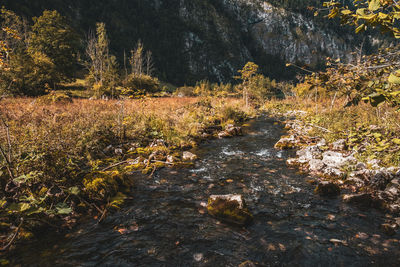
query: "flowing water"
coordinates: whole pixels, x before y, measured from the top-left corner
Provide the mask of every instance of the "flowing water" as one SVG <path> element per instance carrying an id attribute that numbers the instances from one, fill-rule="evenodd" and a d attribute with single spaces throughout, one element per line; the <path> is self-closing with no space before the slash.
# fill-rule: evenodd
<path id="1" fill-rule="evenodd" d="M 267 118 L 261 118 L 252 122 L 245 136 L 230 139 L 216 140 L 205 143 L 195 152 L 200 158 L 191 169 L 161 169 L 151 178 L 136 174 L 136 187 L 132 195 L 133 199 L 123 210 L 108 217 L 98 226 L 95 221 L 84 223 L 67 236 L 53 235 L 43 236 L 42 240 L 18 251 L 14 264 L 25 266 L 237 266 L 247 260 L 262 266 L 400 266 L 400 234 L 388 238 L 379 228 L 386 215 L 371 209 L 363 210 L 344 204 L 338 199 L 324 199 L 313 194 L 314 187 L 305 181 L 310 178 L 296 173 L 295 169 L 288 168 L 285 163 L 289 153 L 276 150 L 272 147 L 283 133 L 282 126 Z M 226 225 L 209 216 L 204 206 L 210 194 L 243 194 L 250 210 L 254 215 L 253 223 L 245 228 Z"/>

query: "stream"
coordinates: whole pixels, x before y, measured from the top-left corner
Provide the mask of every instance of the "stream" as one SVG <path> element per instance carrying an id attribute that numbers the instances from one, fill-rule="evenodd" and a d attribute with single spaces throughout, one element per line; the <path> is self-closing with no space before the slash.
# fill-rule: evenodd
<path id="1" fill-rule="evenodd" d="M 249 261 L 258 266 L 400 266 L 400 237 L 399 230 L 395 236 L 387 236 L 379 228 L 387 215 L 372 209 L 362 209 L 342 203 L 339 199 L 322 198 L 313 194 L 314 187 L 306 181 L 312 178 L 286 166 L 285 161 L 294 151 L 276 151 L 273 146 L 284 132 L 281 125 L 266 117 L 262 117 L 251 122 L 244 136 L 227 139 L 207 141 L 194 151 L 199 157 L 193 167 L 185 169 L 165 168 L 156 172 L 152 178 L 135 173 L 136 185 L 131 201 L 119 212 L 109 215 L 99 224 L 94 220 L 82 223 L 69 234 L 47 234 L 37 241 L 17 250 L 11 265 L 30 266 L 237 266 L 244 262 Z M 208 197 L 214 194 L 242 194 L 254 218 L 253 223 L 245 228 L 225 224 L 208 215 L 205 207 Z"/>

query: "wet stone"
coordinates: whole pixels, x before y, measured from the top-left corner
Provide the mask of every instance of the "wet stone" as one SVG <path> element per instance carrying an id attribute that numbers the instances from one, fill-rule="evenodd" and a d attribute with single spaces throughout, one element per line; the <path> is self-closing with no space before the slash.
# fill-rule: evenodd
<path id="1" fill-rule="evenodd" d="M 397 224 L 393 224 L 385 223 L 381 225 L 381 230 L 386 234 L 390 236 L 395 235 L 396 233 L 397 228 L 398 228 Z"/>
<path id="2" fill-rule="evenodd" d="M 182 159 L 185 161 L 193 161 L 197 159 L 197 155 L 194 154 L 188 151 L 184 151 L 183 154 Z"/>
<path id="3" fill-rule="evenodd" d="M 242 226 L 249 224 L 252 220 L 253 216 L 246 207 L 245 203 L 241 195 L 236 195 L 230 194 L 228 195 L 213 195 L 209 197 L 208 202 L 207 209 L 209 214 L 224 222 L 225 222 L 237 225 Z"/>
<path id="4" fill-rule="evenodd" d="M 314 191 L 317 194 L 321 196 L 326 196 L 331 197 L 338 196 L 340 193 L 340 187 L 336 184 L 332 182 L 325 181 L 321 181 L 317 186 Z"/>
<path id="5" fill-rule="evenodd" d="M 371 206 L 372 204 L 372 197 L 370 194 L 366 193 L 363 193 L 359 194 L 349 194 L 343 195 L 343 200 L 345 203 L 349 203 L 364 206 Z"/>

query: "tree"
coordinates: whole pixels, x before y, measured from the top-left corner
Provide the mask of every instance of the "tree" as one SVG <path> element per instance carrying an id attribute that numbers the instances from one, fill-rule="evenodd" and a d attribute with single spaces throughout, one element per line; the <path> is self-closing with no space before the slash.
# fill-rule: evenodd
<path id="1" fill-rule="evenodd" d="M 398 24 L 400 17 L 400 2 L 393 0 L 354 0 L 353 3 L 354 8 L 350 8 L 347 6 L 343 6 L 338 0 L 333 0 L 324 3 L 324 6 L 328 8 L 329 12 L 328 17 L 331 18 L 340 17 L 343 23 L 355 26 L 356 33 L 367 30 L 369 27 L 374 28 L 379 27 L 382 32 L 391 34 L 396 38 L 400 38 L 400 29 L 398 28 Z"/>
<path id="2" fill-rule="evenodd" d="M 106 27 L 105 23 L 96 23 L 96 33 L 90 32 L 88 36 L 86 52 L 89 61 L 85 64 L 89 71 L 88 79 L 90 83 L 94 88 L 98 97 L 104 94 L 109 94 L 114 95 L 114 90 L 119 80 L 118 68 L 118 64 L 114 55 L 110 55 L 109 48 L 109 41 L 107 36 Z"/>
<path id="3" fill-rule="evenodd" d="M 56 11 L 49 11 L 47 10 L 43 12 L 42 16 L 33 18 L 34 23 L 28 45 L 28 52 L 32 55 L 39 53 L 46 56 L 54 64 L 54 69 L 50 70 L 52 74 L 52 80 L 53 84 L 69 80 L 72 78 L 77 65 L 77 54 L 79 43 L 79 39 L 77 35 L 67 23 L 65 18 Z"/>
<path id="4" fill-rule="evenodd" d="M 13 12 L 2 8 L 0 19 L 1 23 L 0 44 L 1 49 L 0 56 L 0 91 L 2 94 L 15 95 L 39 95 L 44 93 L 48 83 L 51 78 L 47 70 L 53 68 L 52 62 L 46 56 L 37 51 L 31 55 L 27 51 L 27 38 L 28 32 L 26 24 L 22 19 Z"/>
<path id="5" fill-rule="evenodd" d="M 248 62 L 243 68 L 244 69 L 237 71 L 242 75 L 234 78 L 241 79 L 243 82 L 243 98 L 245 101 L 247 107 L 249 104 L 249 91 L 252 79 L 256 74 L 258 70 L 258 65 L 252 62 Z"/>
<path id="6" fill-rule="evenodd" d="M 400 105 L 400 55 L 398 47 L 394 49 L 390 48 L 381 50 L 378 54 L 366 57 L 356 64 L 338 64 L 338 71 L 330 68 L 331 76 L 335 77 L 334 73 L 338 73 L 339 79 L 335 80 L 331 84 L 345 84 L 349 88 L 346 92 L 350 92 L 356 89 L 355 96 L 350 103 L 356 103 L 362 99 L 369 102 L 375 106 L 387 101 L 393 105 Z M 398 27 L 400 18 L 400 3 L 393 0 L 353 0 L 353 7 L 344 6 L 336 0 L 332 0 L 329 2 L 325 2 L 324 5 L 329 11 L 328 18 L 340 17 L 343 24 L 348 24 L 354 26 L 356 34 L 371 28 L 380 28 L 383 33 L 388 33 L 399 40 L 400 36 L 400 28 Z M 348 79 L 343 79 L 343 74 L 347 75 Z"/>
<path id="7" fill-rule="evenodd" d="M 152 76 L 153 70 L 154 64 L 153 66 L 152 52 L 150 51 L 145 52 L 144 48 L 143 43 L 139 40 L 135 49 L 131 51 L 131 56 L 129 60 L 129 62 L 131 66 L 131 74 L 138 76 L 145 74 L 149 76 Z"/>

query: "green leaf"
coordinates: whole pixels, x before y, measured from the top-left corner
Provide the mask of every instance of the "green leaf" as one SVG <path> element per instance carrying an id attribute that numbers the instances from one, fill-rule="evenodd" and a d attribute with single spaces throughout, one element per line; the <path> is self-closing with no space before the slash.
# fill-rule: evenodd
<path id="1" fill-rule="evenodd" d="M 359 26 L 355 29 L 356 34 L 357 33 L 358 33 L 365 30 L 366 27 L 365 24 L 363 24 Z"/>
<path id="2" fill-rule="evenodd" d="M 388 79 L 389 82 L 395 84 L 400 84 L 400 77 L 395 75 L 396 74 L 391 73 Z"/>
<path id="3" fill-rule="evenodd" d="M 379 9 L 381 6 L 380 0 L 370 0 L 368 9 L 371 11 L 375 11 Z"/>
<path id="4" fill-rule="evenodd" d="M 68 192 L 74 195 L 78 195 L 80 193 L 80 189 L 76 186 L 72 187 L 71 186 L 68 190 Z"/>
<path id="5" fill-rule="evenodd" d="M 395 144 L 400 145 L 400 139 L 399 138 L 395 138 L 391 140 L 393 141 L 392 142 Z"/>
<path id="6" fill-rule="evenodd" d="M 64 215 L 69 214 L 73 211 L 72 210 L 66 203 L 59 203 L 55 206 L 57 213 L 57 214 Z"/>
<path id="7" fill-rule="evenodd" d="M 343 10 L 340 12 L 344 15 L 350 15 L 352 12 L 350 10 L 346 9 L 344 10 Z"/>

